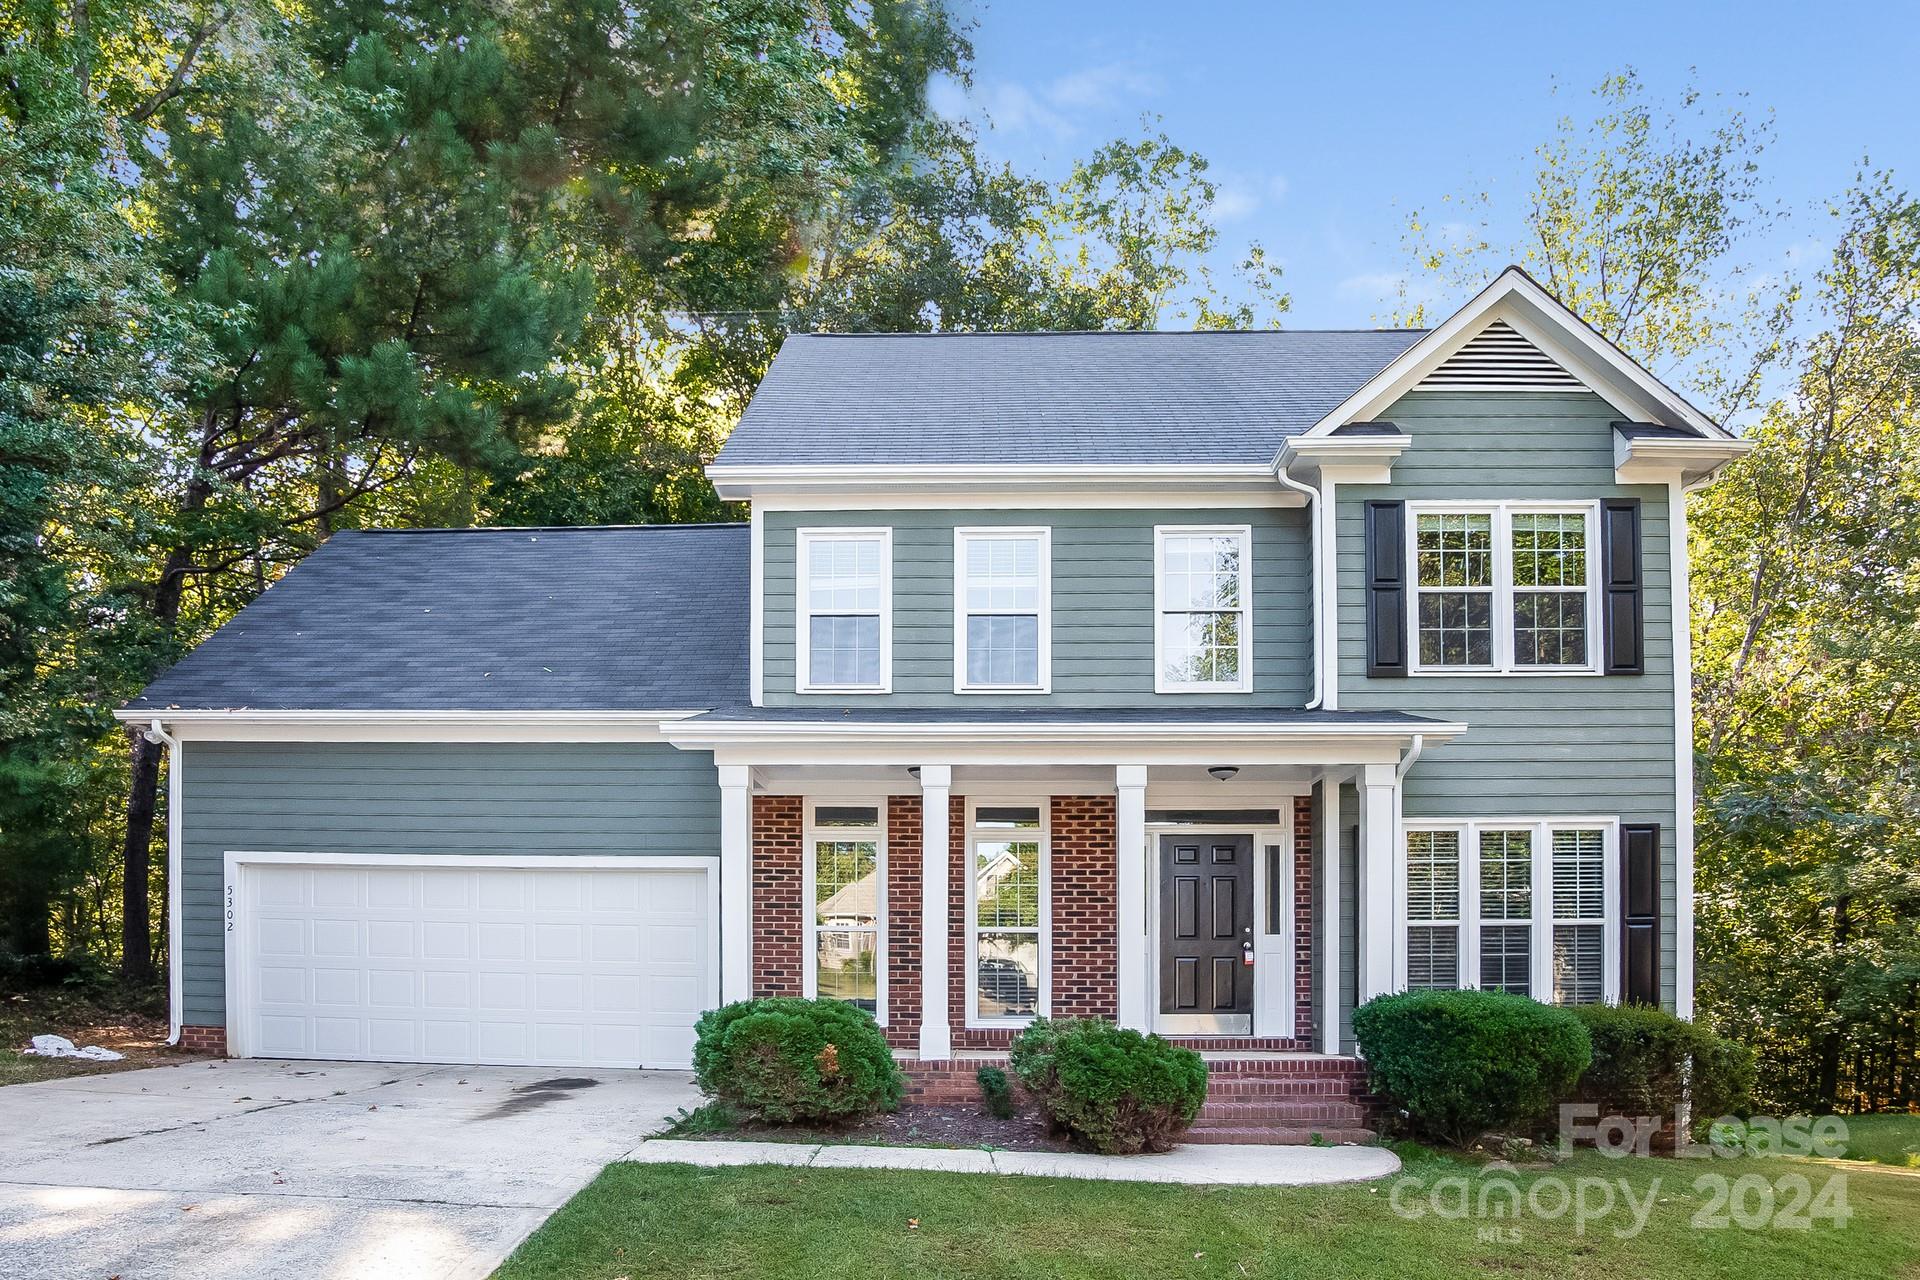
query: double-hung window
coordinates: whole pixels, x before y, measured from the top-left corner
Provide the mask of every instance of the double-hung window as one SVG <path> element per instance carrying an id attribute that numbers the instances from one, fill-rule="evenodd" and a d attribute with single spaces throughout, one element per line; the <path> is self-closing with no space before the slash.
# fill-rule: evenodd
<path id="1" fill-rule="evenodd" d="M 890 687 L 891 613 L 891 531 L 884 529 L 800 530 L 797 537 L 796 645 L 799 689 L 805 691 L 885 693 Z"/>
<path id="2" fill-rule="evenodd" d="M 802 887 L 808 906 L 804 991 L 808 997 L 840 998 L 867 1010 L 885 1022 L 885 847 L 880 806 L 872 804 L 817 804 L 810 806 Z"/>
<path id="3" fill-rule="evenodd" d="M 1479 987 L 1566 1005 L 1619 999 L 1618 905 L 1616 893 L 1618 825 L 1611 819 L 1589 820 L 1506 820 L 1406 823 L 1403 849 L 1405 956 L 1403 983 L 1407 989 Z"/>
<path id="4" fill-rule="evenodd" d="M 1451 830 L 1410 830 L 1406 833 L 1408 938 L 1407 989 L 1450 989 L 1459 986 L 1460 868 L 1459 832 Z"/>
<path id="5" fill-rule="evenodd" d="M 1196 527 L 1164 526 L 1155 529 L 1156 581 L 1156 692 L 1244 692 L 1251 689 L 1251 530 L 1247 527 Z"/>
<path id="6" fill-rule="evenodd" d="M 1021 1023 L 1046 1012 L 1048 861 L 1047 827 L 1042 806 L 981 804 L 970 808 L 968 839 L 969 861 L 967 897 L 968 1021 L 975 1024 Z"/>
<path id="7" fill-rule="evenodd" d="M 1050 678 L 1050 531 L 1046 529 L 961 528 L 955 530 L 955 645 L 956 689 L 961 692 L 1008 691 L 1047 692 Z"/>
<path id="8" fill-rule="evenodd" d="M 1409 535 L 1415 575 L 1412 648 L 1415 672 L 1592 673 L 1599 654 L 1596 559 L 1596 504 L 1488 503 L 1410 503 Z"/>
<path id="9" fill-rule="evenodd" d="M 1607 919 L 1606 832 L 1584 829 L 1561 829 L 1552 833 L 1552 975 L 1554 1003 L 1566 1004 L 1597 1003 L 1605 998 Z"/>

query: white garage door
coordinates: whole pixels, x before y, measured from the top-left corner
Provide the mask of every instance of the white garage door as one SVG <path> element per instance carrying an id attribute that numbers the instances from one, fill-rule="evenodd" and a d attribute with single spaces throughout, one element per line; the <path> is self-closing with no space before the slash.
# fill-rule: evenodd
<path id="1" fill-rule="evenodd" d="M 712 888 L 704 867 L 520 865 L 236 863 L 234 930 L 240 941 L 228 963 L 240 1033 L 235 1051 L 247 1056 L 525 1065 L 687 1067 L 691 1058 L 694 1021 L 717 1001 Z"/>

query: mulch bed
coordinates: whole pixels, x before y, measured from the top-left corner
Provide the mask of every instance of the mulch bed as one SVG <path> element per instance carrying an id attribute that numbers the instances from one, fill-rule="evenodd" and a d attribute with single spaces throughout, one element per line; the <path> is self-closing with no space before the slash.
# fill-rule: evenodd
<path id="1" fill-rule="evenodd" d="M 1066 1139 L 1050 1135 L 1045 1121 L 1036 1110 L 1024 1110 L 1007 1119 L 998 1119 L 973 1106 L 908 1105 L 857 1124 L 827 1128 L 746 1124 L 726 1132 L 673 1134 L 677 1138 L 704 1140 L 735 1140 L 870 1145 L 975 1148 L 987 1147 L 1018 1151 L 1070 1151 L 1075 1149 Z"/>
<path id="2" fill-rule="evenodd" d="M 205 1055 L 167 1046 L 168 1022 L 163 1003 L 109 998 L 99 1001 L 57 990 L 11 993 L 0 997 L 0 1086 L 143 1068 L 198 1060 Z M 99 1045 L 123 1053 L 123 1060 L 112 1062 L 46 1058 L 21 1053 L 34 1034 L 49 1033 L 65 1036 L 78 1046 Z"/>

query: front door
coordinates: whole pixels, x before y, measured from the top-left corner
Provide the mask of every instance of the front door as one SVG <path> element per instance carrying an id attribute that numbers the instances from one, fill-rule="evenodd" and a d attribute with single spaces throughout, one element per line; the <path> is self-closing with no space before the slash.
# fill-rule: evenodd
<path id="1" fill-rule="evenodd" d="M 1253 838 L 1249 835 L 1203 836 L 1179 834 L 1160 837 L 1160 1030 L 1179 1034 L 1250 1035 L 1253 1005 Z"/>

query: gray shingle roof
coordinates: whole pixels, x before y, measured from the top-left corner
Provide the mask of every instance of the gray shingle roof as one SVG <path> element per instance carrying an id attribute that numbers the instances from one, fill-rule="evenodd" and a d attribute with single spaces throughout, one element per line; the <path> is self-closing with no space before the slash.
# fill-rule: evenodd
<path id="1" fill-rule="evenodd" d="M 1423 335 L 1419 330 L 1322 331 L 916 334 L 870 335 L 800 334 L 788 338 L 716 462 L 719 466 L 1009 463 L 1118 464 L 1271 462 L 1284 438 L 1306 430 Z"/>
<path id="2" fill-rule="evenodd" d="M 744 703 L 748 700 L 748 526 L 743 524 L 552 529 L 344 532 L 333 537 L 129 704 L 132 709 L 395 710 L 666 710 Z"/>

